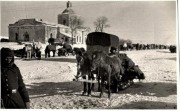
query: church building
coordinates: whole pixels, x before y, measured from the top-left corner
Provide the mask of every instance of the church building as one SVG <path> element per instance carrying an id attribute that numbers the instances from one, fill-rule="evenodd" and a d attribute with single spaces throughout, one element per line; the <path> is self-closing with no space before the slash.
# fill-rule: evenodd
<path id="1" fill-rule="evenodd" d="M 36 42 L 47 43 L 49 38 L 55 38 L 56 40 L 56 42 L 62 42 L 62 41 L 66 42 L 71 41 L 71 42 L 73 45 L 78 44 L 85 44 L 85 40 L 87 35 L 87 31 L 84 29 L 77 29 L 76 33 L 72 35 L 70 25 L 70 17 L 77 14 L 72 10 L 72 6 L 71 2 L 68 1 L 67 3 L 67 7 L 62 13 L 58 15 L 57 20 L 58 18 L 58 22 L 57 24 L 53 23 L 50 23 L 41 19 L 39 20 L 34 18 L 28 19 L 21 19 L 16 22 L 13 24 L 9 24 L 9 40 L 15 42 L 15 41 L 30 42 L 34 41 Z"/>

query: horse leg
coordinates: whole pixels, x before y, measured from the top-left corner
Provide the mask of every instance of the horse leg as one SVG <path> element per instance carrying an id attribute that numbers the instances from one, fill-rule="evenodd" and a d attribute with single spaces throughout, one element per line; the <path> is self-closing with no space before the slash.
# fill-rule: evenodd
<path id="1" fill-rule="evenodd" d="M 53 50 L 53 57 L 55 57 L 55 52 L 57 52 Z"/>
<path id="2" fill-rule="evenodd" d="M 83 82 L 84 87 L 82 95 L 85 95 L 87 92 L 87 83 L 85 82 Z M 86 79 L 86 77 L 84 76 L 81 78 Z"/>
<path id="3" fill-rule="evenodd" d="M 100 93 L 100 99 L 102 97 L 104 89 L 104 81 L 105 83 L 103 76 L 101 79 L 100 90 L 101 90 Z"/>
<path id="4" fill-rule="evenodd" d="M 48 57 L 50 57 L 50 51 L 48 51 Z"/>
<path id="5" fill-rule="evenodd" d="M 102 91 L 101 90 L 101 88 L 100 77 L 98 76 L 97 80 L 98 78 L 98 92 Z M 102 82 L 102 81 L 101 80 L 101 82 Z"/>
<path id="6" fill-rule="evenodd" d="M 45 52 L 45 58 L 47 58 L 47 52 Z"/>
<path id="7" fill-rule="evenodd" d="M 118 91 L 118 82 L 119 80 L 116 74 L 113 80 L 114 80 L 114 90 L 113 88 L 114 91 L 112 92 L 117 93 Z"/>
<path id="8" fill-rule="evenodd" d="M 32 58 L 32 54 L 31 51 L 29 51 L 30 59 Z"/>
<path id="9" fill-rule="evenodd" d="M 94 83 L 92 83 L 91 88 L 91 90 L 94 90 Z M 94 75 L 92 73 L 91 76 L 92 80 L 95 80 Z"/>
<path id="10" fill-rule="evenodd" d="M 108 77 L 108 98 L 110 98 L 111 94 L 111 87 L 110 89 L 111 83 L 111 72 L 109 72 Z M 115 88 L 117 89 L 116 86 Z"/>
<path id="11" fill-rule="evenodd" d="M 84 87 L 82 95 L 85 95 L 87 92 L 87 86 L 86 88 L 87 84 L 86 82 L 83 82 Z"/>
<path id="12" fill-rule="evenodd" d="M 91 83 L 88 83 L 88 96 L 91 95 Z"/>
<path id="13" fill-rule="evenodd" d="M 91 83 L 88 83 L 88 96 L 91 95 Z M 88 80 L 92 80 L 90 79 L 92 78 L 90 74 L 88 76 Z"/>

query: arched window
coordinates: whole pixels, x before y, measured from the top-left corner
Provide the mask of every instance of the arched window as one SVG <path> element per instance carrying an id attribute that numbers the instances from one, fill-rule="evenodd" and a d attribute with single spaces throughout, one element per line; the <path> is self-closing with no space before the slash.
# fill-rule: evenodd
<path id="1" fill-rule="evenodd" d="M 79 38 L 79 42 L 81 43 L 81 35 Z"/>
<path id="2" fill-rule="evenodd" d="M 24 34 L 24 41 L 29 41 L 29 35 L 26 31 Z"/>
<path id="3" fill-rule="evenodd" d="M 77 42 L 79 42 L 79 39 L 77 35 L 76 39 L 77 37 Z"/>
<path id="4" fill-rule="evenodd" d="M 63 20 L 63 25 L 66 25 L 66 20 Z"/>
<path id="5" fill-rule="evenodd" d="M 15 33 L 15 40 L 18 41 L 18 33 Z"/>

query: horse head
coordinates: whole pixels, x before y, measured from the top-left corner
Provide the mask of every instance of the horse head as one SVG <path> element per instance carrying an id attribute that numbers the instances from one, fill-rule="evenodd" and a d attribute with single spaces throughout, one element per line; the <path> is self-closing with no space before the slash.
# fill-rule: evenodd
<path id="1" fill-rule="evenodd" d="M 90 72 L 91 62 L 91 61 L 87 53 L 85 53 L 81 55 L 77 54 L 76 56 L 77 64 L 77 76 L 76 77 L 78 78 L 87 74 Z"/>
<path id="2" fill-rule="evenodd" d="M 92 60 L 91 71 L 95 71 L 104 61 L 104 59 L 106 56 L 103 52 L 99 51 L 95 51 L 92 55 Z"/>

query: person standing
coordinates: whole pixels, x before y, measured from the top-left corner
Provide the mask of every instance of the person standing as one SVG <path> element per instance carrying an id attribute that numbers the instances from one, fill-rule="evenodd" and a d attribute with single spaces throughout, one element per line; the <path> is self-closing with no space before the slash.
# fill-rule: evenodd
<path id="1" fill-rule="evenodd" d="M 123 45 L 124 51 L 128 50 L 127 49 L 127 45 L 126 41 Z"/>
<path id="2" fill-rule="evenodd" d="M 27 57 L 27 59 L 31 59 L 31 56 L 32 52 L 31 54 L 33 46 L 30 44 L 25 44 L 25 50 Z"/>
<path id="3" fill-rule="evenodd" d="M 42 46 L 41 42 L 38 42 L 36 45 L 35 52 L 36 52 L 36 56 L 40 61 L 41 57 L 41 52 Z"/>
<path id="4" fill-rule="evenodd" d="M 11 49 L 7 48 L 2 48 L 0 52 L 1 54 L 1 108 L 10 109 L 29 109 L 30 107 L 30 103 L 29 96 L 22 78 L 22 76 L 19 69 L 14 62 L 14 53 Z"/>

